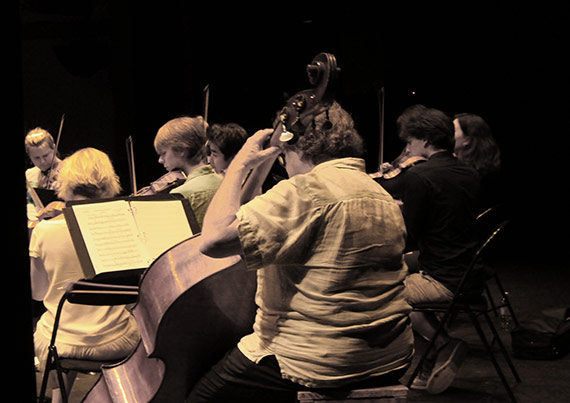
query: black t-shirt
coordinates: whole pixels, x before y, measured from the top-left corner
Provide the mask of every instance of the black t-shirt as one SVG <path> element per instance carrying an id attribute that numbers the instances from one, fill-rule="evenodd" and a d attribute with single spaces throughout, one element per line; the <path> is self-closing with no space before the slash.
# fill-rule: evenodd
<path id="1" fill-rule="evenodd" d="M 480 177 L 476 170 L 463 164 L 448 152 L 435 153 L 427 162 L 409 168 L 402 178 L 405 182 L 403 194 L 403 213 L 408 233 L 408 250 L 419 250 L 419 267 L 452 291 L 456 289 L 465 270 L 468 266 L 476 250 L 478 243 L 478 236 L 476 218 L 479 201 Z"/>

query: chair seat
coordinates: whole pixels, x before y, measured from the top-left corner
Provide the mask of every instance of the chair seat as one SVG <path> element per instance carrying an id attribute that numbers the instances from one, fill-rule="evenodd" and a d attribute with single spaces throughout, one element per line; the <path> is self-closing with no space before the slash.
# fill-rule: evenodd
<path id="1" fill-rule="evenodd" d="M 306 391 L 301 391 L 297 393 L 297 399 L 299 403 L 335 402 L 335 403 L 364 402 L 400 403 L 407 402 L 408 388 L 403 385 L 400 384 L 381 387 L 360 389 L 342 389 L 331 391 L 322 392 Z"/>
<path id="2" fill-rule="evenodd" d="M 60 357 L 59 362 L 60 367 L 64 370 L 69 370 L 86 373 L 91 372 L 101 372 L 101 367 L 107 365 L 112 365 L 116 364 L 121 361 L 120 359 L 114 360 L 89 360 L 79 359 Z"/>
<path id="3" fill-rule="evenodd" d="M 480 294 L 470 294 L 457 298 L 455 307 L 460 310 L 464 308 L 468 305 L 470 306 L 472 310 L 479 311 L 477 310 L 487 309 L 487 301 L 484 295 Z M 430 303 L 422 303 L 414 304 L 414 310 L 421 311 L 445 311 L 450 307 L 450 302 L 434 302 Z"/>

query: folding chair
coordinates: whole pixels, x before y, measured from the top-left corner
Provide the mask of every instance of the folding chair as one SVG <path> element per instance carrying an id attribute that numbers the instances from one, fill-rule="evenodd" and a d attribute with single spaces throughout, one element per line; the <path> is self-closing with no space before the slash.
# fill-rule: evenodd
<path id="1" fill-rule="evenodd" d="M 72 358 L 59 356 L 56 345 L 56 339 L 59 323 L 65 302 L 77 304 L 105 306 L 112 305 L 126 305 L 136 302 L 138 295 L 138 286 L 132 286 L 96 283 L 83 280 L 69 283 L 64 294 L 60 300 L 56 313 L 52 335 L 48 349 L 48 354 L 40 392 L 38 402 L 44 403 L 49 375 L 52 370 L 56 370 L 58 382 L 64 403 L 68 401 L 62 374 L 69 371 L 75 371 L 83 373 L 101 372 L 101 366 L 120 362 L 125 358 L 109 361 L 104 361 Z"/>
<path id="2" fill-rule="evenodd" d="M 484 253 L 495 238 L 504 228 L 510 221 L 502 221 L 494 230 L 481 245 L 472 259 L 468 268 L 464 274 L 451 302 L 443 303 L 434 303 L 418 305 L 413 307 L 414 311 L 439 313 L 443 314 L 438 327 L 408 381 L 407 386 L 410 387 L 427 357 L 431 349 L 434 348 L 436 338 L 440 335 L 452 316 L 461 313 L 467 314 L 471 320 L 510 398 L 513 402 L 517 401 L 506 378 L 484 333 L 478 318 L 480 316 L 484 316 L 489 328 L 501 351 L 517 382 L 522 382 L 508 353 L 489 315 L 493 309 L 489 309 L 487 302 L 482 294 L 474 295 L 468 287 L 470 278 L 476 265 L 482 258 Z"/>
<path id="3" fill-rule="evenodd" d="M 485 284 L 485 291 L 488 301 L 491 306 L 495 316 L 499 317 L 501 310 L 506 309 L 509 311 L 511 320 L 512 320 L 515 328 L 519 323 L 511 304 L 508 292 L 505 289 L 496 270 L 493 268 L 489 278 L 494 280 L 495 284 L 498 289 L 499 293 L 498 297 L 494 297 L 487 281 Z M 498 204 L 487 209 L 477 216 L 477 221 L 480 237 L 483 241 L 489 237 L 495 229 L 498 224 L 505 220 L 505 215 L 506 206 L 503 204 Z"/>

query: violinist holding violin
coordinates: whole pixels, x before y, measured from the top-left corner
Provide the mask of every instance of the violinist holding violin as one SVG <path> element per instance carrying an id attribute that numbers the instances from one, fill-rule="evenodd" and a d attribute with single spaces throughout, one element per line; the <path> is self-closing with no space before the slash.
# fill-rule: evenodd
<path id="1" fill-rule="evenodd" d="M 403 281 L 406 273 L 402 255 L 405 243 L 405 228 L 400 209 L 389 194 L 374 183 L 365 170 L 362 140 L 356 130 L 351 116 L 335 101 L 329 108 L 315 115 L 307 125 L 279 125 L 274 129 L 260 130 L 249 138 L 228 167 L 225 176 L 206 213 L 202 233 L 201 252 L 212 257 L 219 257 L 242 254 L 248 270 L 256 270 L 258 285 L 256 296 L 257 314 L 252 331 L 196 384 L 187 398 L 187 402 L 295 402 L 296 391 L 317 388 L 335 388 L 395 384 L 406 371 L 413 353 L 413 339 L 409 317 L 410 307 L 405 301 Z M 258 183 L 257 168 L 270 165 L 281 155 L 289 177 L 255 198 L 244 197 L 242 184 L 247 177 Z M 279 131 L 290 141 L 273 141 Z"/>
<path id="2" fill-rule="evenodd" d="M 206 149 L 206 123 L 201 116 L 195 117 L 181 117 L 170 120 L 159 129 L 154 141 L 154 147 L 159 156 L 159 162 L 170 172 L 181 172 L 185 178 L 180 185 L 171 189 L 170 193 L 180 194 L 189 200 L 196 219 L 201 226 L 206 210 L 222 179 L 207 162 Z"/>
<path id="3" fill-rule="evenodd" d="M 25 170 L 25 175 L 28 187 L 28 197 L 27 212 L 29 225 L 30 229 L 39 219 L 37 214 L 45 207 L 35 192 L 35 188 L 53 190 L 56 188 L 57 178 L 60 168 L 61 160 L 57 155 L 56 146 L 52 135 L 46 130 L 40 127 L 31 130 L 26 134 L 25 141 L 25 149 L 27 154 L 34 166 Z"/>
<path id="4" fill-rule="evenodd" d="M 410 274 L 406 279 L 406 300 L 412 306 L 423 303 L 450 302 L 458 286 L 476 251 L 478 240 L 476 213 L 480 190 L 480 177 L 475 169 L 461 162 L 454 154 L 454 126 L 451 118 L 442 111 L 420 105 L 415 105 L 405 109 L 398 119 L 398 136 L 406 141 L 406 149 L 410 154 L 426 158 L 425 162 L 409 168 L 403 177 L 403 214 L 408 235 L 407 250 L 417 251 L 419 267 L 410 268 Z M 466 344 L 443 331 L 435 341 L 435 348 L 412 383 L 411 388 L 426 390 L 430 393 L 441 393 L 450 385 L 466 353 Z M 439 324 L 437 317 L 433 314 L 415 311 L 411 314 L 413 329 L 425 340 L 431 340 Z"/>

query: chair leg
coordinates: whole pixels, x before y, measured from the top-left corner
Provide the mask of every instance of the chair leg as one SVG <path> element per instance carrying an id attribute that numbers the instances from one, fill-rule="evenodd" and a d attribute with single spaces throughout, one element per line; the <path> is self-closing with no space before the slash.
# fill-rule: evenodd
<path id="1" fill-rule="evenodd" d="M 501 295 L 504 300 L 504 304 L 510 312 L 511 318 L 516 326 L 520 325 L 519 324 L 514 311 L 511 305 L 508 293 L 505 290 L 497 274 L 494 275 L 494 276 L 496 284 L 499 289 Z"/>
<path id="2" fill-rule="evenodd" d="M 487 297 L 487 299 L 491 306 L 493 311 L 497 317 L 499 316 L 497 311 L 498 311 L 497 307 L 494 300 L 490 290 L 487 284 L 485 286 L 485 290 Z"/>
<path id="3" fill-rule="evenodd" d="M 62 370 L 59 364 L 57 350 L 55 347 L 49 349 L 48 355 L 42 381 L 40 392 L 38 399 L 38 403 L 44 403 L 46 398 L 47 386 L 50 374 L 52 370 L 55 370 L 62 397 L 63 403 L 68 403 L 68 399 L 65 387 L 64 378 L 63 380 Z"/>
<path id="4" fill-rule="evenodd" d="M 483 344 L 486 349 L 497 372 L 512 402 L 516 403 L 517 401 L 507 380 L 499 365 L 488 341 L 475 314 L 469 310 L 469 315 L 474 326 Z"/>
<path id="5" fill-rule="evenodd" d="M 48 380 L 50 371 L 52 366 L 51 365 L 53 357 L 52 356 L 52 351 L 50 350 L 47 358 L 43 376 L 42 378 L 42 382 L 38 399 L 38 403 L 44 403 L 46 394 Z"/>
<path id="6" fill-rule="evenodd" d="M 59 386 L 60 391 L 62 398 L 63 403 L 68 403 L 68 398 L 64 380 L 62 370 L 59 364 L 59 360 L 56 363 L 56 370 Z"/>
<path id="7" fill-rule="evenodd" d="M 506 361 L 510 368 L 513 375 L 517 382 L 521 383 L 521 379 L 507 350 L 490 318 L 487 313 L 483 313 L 490 329 L 493 334 L 494 340 L 496 340 L 499 347 Z"/>

